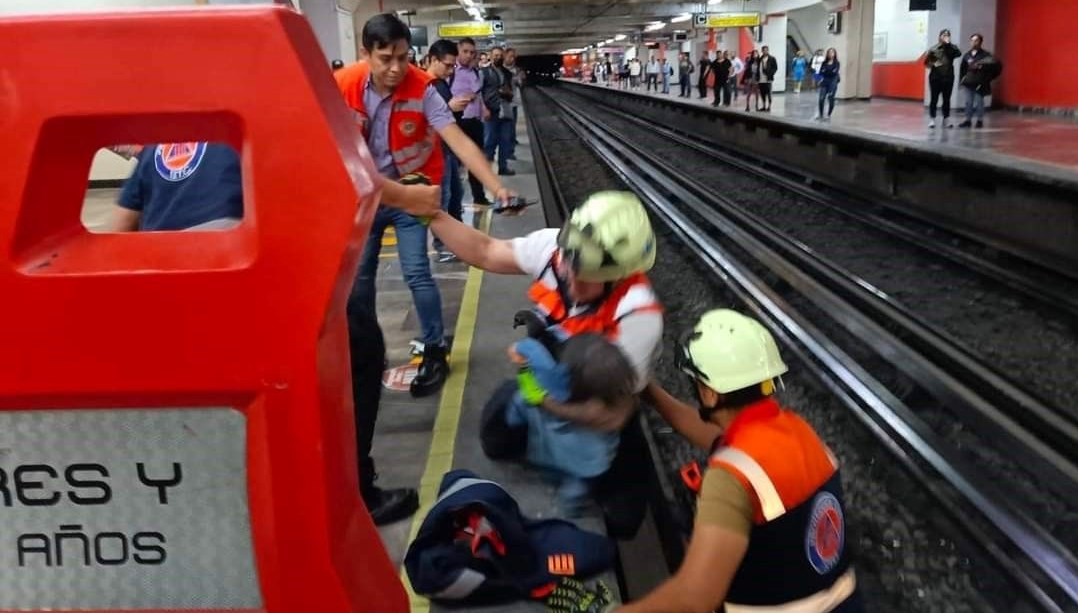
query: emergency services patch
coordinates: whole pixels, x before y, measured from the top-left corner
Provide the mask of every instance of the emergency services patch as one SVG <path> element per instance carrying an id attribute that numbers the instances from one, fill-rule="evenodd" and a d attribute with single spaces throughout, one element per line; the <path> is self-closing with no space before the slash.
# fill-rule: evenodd
<path id="1" fill-rule="evenodd" d="M 406 136 L 410 136 L 414 135 L 417 129 L 417 125 L 415 121 L 409 120 L 404 120 L 400 125 L 400 131 Z"/>
<path id="2" fill-rule="evenodd" d="M 808 560 L 814 569 L 822 575 L 832 570 L 840 560 L 844 545 L 844 518 L 842 509 L 836 497 L 829 492 L 820 492 L 813 501 L 805 538 L 805 549 Z"/>
<path id="3" fill-rule="evenodd" d="M 155 167 L 159 175 L 166 180 L 172 182 L 180 182 L 195 172 L 203 159 L 206 149 L 206 142 L 190 142 L 186 143 L 162 144 L 157 146 L 154 159 Z"/>

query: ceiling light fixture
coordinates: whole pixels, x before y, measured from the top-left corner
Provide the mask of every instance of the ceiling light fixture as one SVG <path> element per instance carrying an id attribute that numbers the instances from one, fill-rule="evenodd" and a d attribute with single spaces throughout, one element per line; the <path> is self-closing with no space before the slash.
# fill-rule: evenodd
<path id="1" fill-rule="evenodd" d="M 716 5 L 722 3 L 723 0 L 707 0 L 707 5 L 711 6 Z"/>
<path id="2" fill-rule="evenodd" d="M 643 31 L 651 32 L 663 29 L 667 24 L 664 22 L 654 22 L 645 27 Z"/>
<path id="3" fill-rule="evenodd" d="M 612 44 L 616 40 L 613 38 L 609 39 L 606 39 L 605 42 L 607 45 Z"/>
<path id="4" fill-rule="evenodd" d="M 670 23 L 679 23 L 683 22 L 688 21 L 692 18 L 692 14 L 687 12 L 679 15 L 670 19 Z"/>
<path id="5" fill-rule="evenodd" d="M 627 39 L 627 35 L 625 34 L 617 34 L 614 38 L 615 41 L 622 41 Z"/>

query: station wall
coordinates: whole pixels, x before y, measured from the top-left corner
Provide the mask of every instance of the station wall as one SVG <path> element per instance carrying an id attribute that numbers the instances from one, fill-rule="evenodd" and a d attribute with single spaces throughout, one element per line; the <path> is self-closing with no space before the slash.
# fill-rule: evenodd
<path id="1" fill-rule="evenodd" d="M 874 22 L 872 80 L 872 96 L 922 100 L 925 94 L 925 71 L 922 58 L 929 44 L 929 11 L 908 11 L 909 0 L 876 0 L 876 10 Z"/>
<path id="2" fill-rule="evenodd" d="M 988 49 L 999 55 L 1005 66 L 998 85 L 998 94 L 1004 105 L 1014 107 L 1078 111 L 1078 65 L 1069 49 L 1073 49 L 1074 25 L 1078 19 L 1078 0 L 999 0 L 998 19 L 1006 28 L 1000 28 L 998 42 Z"/>

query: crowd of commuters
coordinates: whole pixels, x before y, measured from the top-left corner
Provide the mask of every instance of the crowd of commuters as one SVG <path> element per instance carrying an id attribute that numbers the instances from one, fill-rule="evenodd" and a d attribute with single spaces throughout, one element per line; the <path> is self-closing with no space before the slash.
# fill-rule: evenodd
<path id="1" fill-rule="evenodd" d="M 771 112 L 774 86 L 779 65 L 766 44 L 739 57 L 737 53 L 726 50 L 703 52 L 695 63 L 689 53 L 678 53 L 674 62 L 662 56 L 650 55 L 645 61 L 635 57 L 612 66 L 609 54 L 591 67 L 591 81 L 625 89 L 668 94 L 671 80 L 678 85 L 678 98 L 691 98 L 694 79 L 698 98 L 705 101 L 712 91 L 712 106 L 730 107 L 742 94 L 745 98 L 744 112 Z M 944 126 L 955 127 L 950 118 L 952 93 L 955 83 L 955 60 L 962 59 L 958 71 L 959 89 L 964 94 L 966 118 L 958 128 L 983 127 L 985 97 L 990 95 L 992 82 L 999 77 L 1003 67 L 998 59 L 983 47 L 983 35 L 973 34 L 969 40 L 969 49 L 965 53 L 951 41 L 951 32 L 945 28 L 939 35 L 939 42 L 925 53 L 924 63 L 929 72 L 929 127 L 934 129 L 941 100 Z M 803 51 L 797 50 L 788 63 L 788 90 L 798 96 L 806 86 L 815 90 L 817 96 L 813 120 L 829 121 L 835 108 L 839 85 L 842 79 L 842 68 L 837 49 L 832 48 L 818 49 L 809 56 Z"/>

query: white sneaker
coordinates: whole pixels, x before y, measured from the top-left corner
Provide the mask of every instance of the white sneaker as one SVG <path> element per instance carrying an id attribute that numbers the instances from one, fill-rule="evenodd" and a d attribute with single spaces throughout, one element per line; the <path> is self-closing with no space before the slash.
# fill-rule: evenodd
<path id="1" fill-rule="evenodd" d="M 934 129 L 936 127 L 936 123 L 934 119 L 933 119 L 929 122 L 928 126 L 930 129 Z"/>

